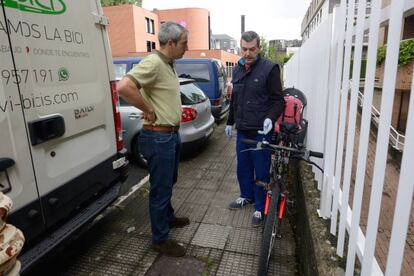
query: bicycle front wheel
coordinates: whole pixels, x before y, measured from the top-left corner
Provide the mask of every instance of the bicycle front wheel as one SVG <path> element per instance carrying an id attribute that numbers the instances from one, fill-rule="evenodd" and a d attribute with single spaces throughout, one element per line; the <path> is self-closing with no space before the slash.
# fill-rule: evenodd
<path id="1" fill-rule="evenodd" d="M 272 196 L 270 202 L 267 216 L 265 222 L 259 259 L 259 263 L 258 276 L 262 276 L 267 275 L 268 266 L 274 243 L 277 234 L 279 230 L 279 225 L 280 227 L 278 216 L 277 217 L 278 211 L 278 206 L 280 190 L 278 183 L 276 183 L 272 190 Z"/>

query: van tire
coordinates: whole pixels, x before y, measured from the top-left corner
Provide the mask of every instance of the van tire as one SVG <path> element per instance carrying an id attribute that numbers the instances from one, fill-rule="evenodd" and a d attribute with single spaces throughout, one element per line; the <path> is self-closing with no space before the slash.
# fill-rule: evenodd
<path id="1" fill-rule="evenodd" d="M 148 167 L 147 161 L 144 156 L 140 153 L 139 149 L 139 145 L 138 140 L 139 135 L 136 135 L 133 140 L 131 146 L 131 151 L 130 155 L 131 157 L 133 162 L 134 162 L 141 167 L 145 169 L 149 168 Z"/>

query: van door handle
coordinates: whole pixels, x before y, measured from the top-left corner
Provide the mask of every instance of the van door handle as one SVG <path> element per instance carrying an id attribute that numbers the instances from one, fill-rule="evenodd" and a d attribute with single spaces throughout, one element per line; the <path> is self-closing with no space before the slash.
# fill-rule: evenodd
<path id="1" fill-rule="evenodd" d="M 141 117 L 141 115 L 133 113 L 132 113 L 127 116 L 131 119 L 140 119 Z"/>
<path id="2" fill-rule="evenodd" d="M 53 116 L 34 121 L 28 122 L 29 131 L 31 140 L 31 144 L 34 145 L 40 144 L 55 138 L 62 137 L 65 132 L 65 125 L 64 118 L 60 115 Z"/>
<path id="3" fill-rule="evenodd" d="M 7 169 L 15 164 L 14 160 L 10 158 L 6 158 L 2 157 L 1 159 L 0 157 L 0 171 L 6 171 Z"/>

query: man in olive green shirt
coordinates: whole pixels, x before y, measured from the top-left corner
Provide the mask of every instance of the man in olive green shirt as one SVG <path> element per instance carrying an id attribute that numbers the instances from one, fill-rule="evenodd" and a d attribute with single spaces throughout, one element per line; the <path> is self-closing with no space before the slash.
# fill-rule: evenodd
<path id="1" fill-rule="evenodd" d="M 174 68 L 174 60 L 182 57 L 188 48 L 187 43 L 188 30 L 175 22 L 166 22 L 161 25 L 159 33 L 160 50 L 150 55 L 144 59 L 128 73 L 118 84 L 118 92 L 128 103 L 140 109 L 143 113 L 144 125 L 139 137 L 139 147 L 141 152 L 147 160 L 150 177 L 150 192 L 149 205 L 151 221 L 153 249 L 157 251 L 172 256 L 181 256 L 185 255 L 185 248 L 169 238 L 169 230 L 173 227 L 182 227 L 191 223 L 187 217 L 180 218 L 175 216 L 171 202 L 172 188 L 177 179 L 180 148 L 180 138 L 178 133 L 181 117 L 181 108 L 180 87 L 178 78 Z"/>

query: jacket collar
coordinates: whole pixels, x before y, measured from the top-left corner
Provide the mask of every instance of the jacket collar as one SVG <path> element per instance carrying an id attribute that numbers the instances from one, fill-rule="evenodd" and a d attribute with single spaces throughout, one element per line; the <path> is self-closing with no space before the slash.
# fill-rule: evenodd
<path id="1" fill-rule="evenodd" d="M 261 59 L 260 54 L 256 57 L 256 60 L 251 64 L 249 68 L 251 68 L 255 66 L 259 61 Z M 240 60 L 239 58 L 238 64 L 240 67 L 245 68 L 245 62 L 243 58 L 241 58 Z"/>

